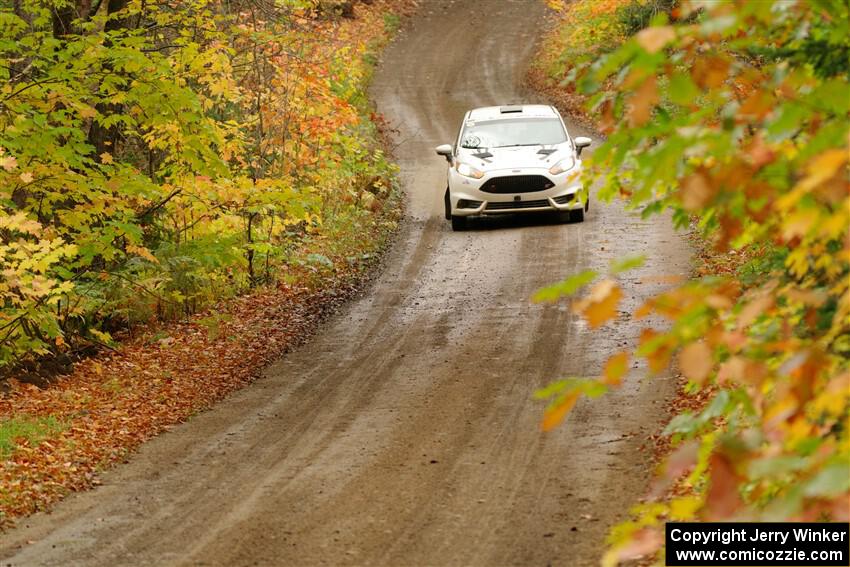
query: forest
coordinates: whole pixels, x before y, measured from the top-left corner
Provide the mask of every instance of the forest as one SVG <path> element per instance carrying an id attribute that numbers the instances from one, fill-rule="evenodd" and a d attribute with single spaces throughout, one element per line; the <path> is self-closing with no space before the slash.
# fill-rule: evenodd
<path id="1" fill-rule="evenodd" d="M 113 344 L 115 337 L 153 321 L 177 320 L 256 286 L 285 279 L 292 266 L 332 269 L 335 255 L 358 261 L 357 233 L 370 225 L 392 193 L 393 168 L 383 153 L 363 89 L 371 71 L 370 54 L 399 23 L 392 12 L 373 10 L 355 25 L 342 26 L 354 2 L 296 0 L 235 2 L 118 0 L 38 1 L 17 0 L 0 7 L 0 250 L 3 268 L 0 297 L 0 373 L 42 383 L 83 355 Z"/>

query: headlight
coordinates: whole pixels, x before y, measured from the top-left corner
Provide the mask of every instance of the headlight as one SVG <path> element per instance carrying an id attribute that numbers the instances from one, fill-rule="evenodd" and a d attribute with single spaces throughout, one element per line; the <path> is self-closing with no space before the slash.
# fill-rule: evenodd
<path id="1" fill-rule="evenodd" d="M 457 172 L 462 175 L 468 177 L 478 179 L 482 178 L 485 174 L 483 172 L 465 163 L 458 162 L 456 166 Z"/>
<path id="2" fill-rule="evenodd" d="M 574 167 L 576 163 L 574 157 L 568 157 L 558 162 L 549 169 L 549 173 L 553 175 L 557 175 L 568 171 Z"/>

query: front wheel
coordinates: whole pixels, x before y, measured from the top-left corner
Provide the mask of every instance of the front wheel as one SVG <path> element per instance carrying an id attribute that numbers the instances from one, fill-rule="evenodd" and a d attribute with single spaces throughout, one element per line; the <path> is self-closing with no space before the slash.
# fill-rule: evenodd
<path id="1" fill-rule="evenodd" d="M 451 222 L 453 231 L 462 231 L 467 229 L 468 225 L 468 218 L 464 216 L 457 216 L 451 215 Z"/>
<path id="2" fill-rule="evenodd" d="M 451 204 L 449 188 L 447 187 L 444 197 L 445 215 L 445 219 L 448 220 L 452 219 L 451 212 Z"/>

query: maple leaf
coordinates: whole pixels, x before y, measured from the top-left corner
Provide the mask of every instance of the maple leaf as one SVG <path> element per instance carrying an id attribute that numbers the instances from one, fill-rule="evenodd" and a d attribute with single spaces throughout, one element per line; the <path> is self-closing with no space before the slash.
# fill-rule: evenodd
<path id="1" fill-rule="evenodd" d="M 626 352 L 620 352 L 609 358 L 606 362 L 603 373 L 603 382 L 610 385 L 618 385 L 622 382 L 622 377 L 627 373 L 628 367 L 629 354 Z"/>
<path id="2" fill-rule="evenodd" d="M 686 377 L 697 383 L 702 383 L 708 377 L 713 366 L 712 351 L 710 347 L 703 342 L 697 342 L 687 345 L 681 352 L 679 358 L 679 366 Z"/>
<path id="3" fill-rule="evenodd" d="M 587 298 L 575 304 L 574 311 L 582 313 L 592 328 L 598 327 L 617 315 L 617 307 L 622 296 L 622 292 L 614 280 L 606 279 L 596 284 L 591 291 Z"/>
<path id="4" fill-rule="evenodd" d="M 11 171 L 17 167 L 17 159 L 13 156 L 4 156 L 0 158 L 0 167 L 7 171 Z"/>
<path id="5" fill-rule="evenodd" d="M 733 463 L 727 455 L 719 453 L 713 453 L 709 460 L 709 470 L 710 484 L 706 499 L 705 520 L 717 520 L 727 518 L 731 515 L 740 507 L 741 499 L 738 490 L 741 478 L 736 471 Z"/>
<path id="6" fill-rule="evenodd" d="M 567 413 L 571 410 L 580 396 L 580 392 L 576 391 L 572 391 L 563 396 L 548 408 L 546 410 L 541 425 L 542 431 L 549 431 L 553 429 L 562 422 Z"/>
<path id="7" fill-rule="evenodd" d="M 655 53 L 659 51 L 668 43 L 676 38 L 675 30 L 670 26 L 653 26 L 640 31 L 636 36 L 637 43 L 649 53 Z"/>
<path id="8" fill-rule="evenodd" d="M 629 99 L 628 108 L 628 116 L 629 122 L 632 127 L 636 127 L 645 124 L 649 121 L 652 109 L 659 99 L 655 74 L 642 81 L 640 86 L 632 95 Z"/>
<path id="9" fill-rule="evenodd" d="M 708 204 L 717 192 L 717 188 L 713 186 L 711 179 L 704 173 L 698 172 L 688 176 L 682 181 L 680 195 L 681 193 L 682 206 L 689 211 L 698 211 Z"/>

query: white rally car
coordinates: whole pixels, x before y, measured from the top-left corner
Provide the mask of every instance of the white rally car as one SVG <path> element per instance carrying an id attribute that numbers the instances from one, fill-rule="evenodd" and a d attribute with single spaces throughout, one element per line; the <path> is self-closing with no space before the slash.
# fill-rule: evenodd
<path id="1" fill-rule="evenodd" d="M 542 212 L 561 212 L 566 219 L 581 222 L 589 204 L 589 189 L 582 184 L 580 155 L 583 148 L 591 144 L 591 139 L 584 137 L 571 138 L 558 111 L 550 105 L 513 105 L 508 106 L 475 108 L 466 113 L 455 145 L 445 144 L 437 147 L 436 152 L 448 160 L 448 186 L 445 193 L 445 216 L 452 221 L 453 230 L 464 230 L 470 217 L 495 214 Z"/>

